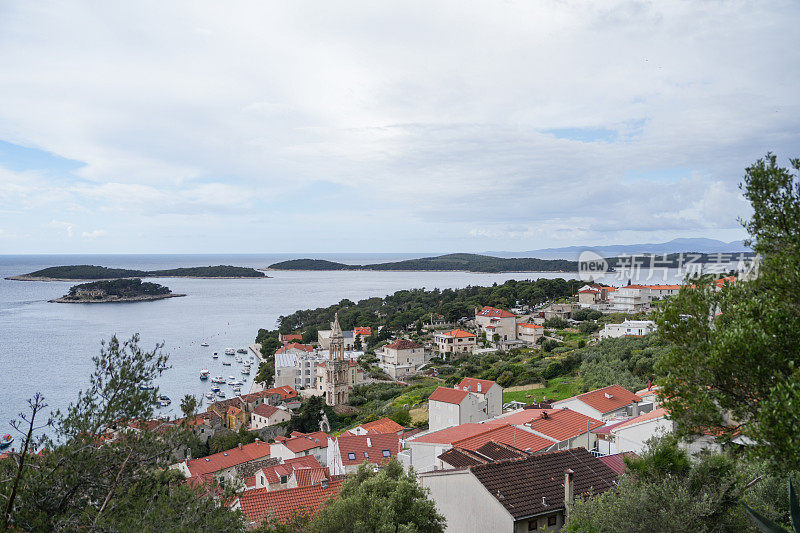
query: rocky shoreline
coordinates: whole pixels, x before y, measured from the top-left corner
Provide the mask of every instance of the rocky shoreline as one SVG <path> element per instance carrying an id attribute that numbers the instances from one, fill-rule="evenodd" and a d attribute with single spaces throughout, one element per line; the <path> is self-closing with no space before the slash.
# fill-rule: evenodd
<path id="1" fill-rule="evenodd" d="M 102 281 L 114 279 L 133 279 L 137 278 L 148 279 L 164 279 L 168 278 L 185 279 L 269 279 L 272 277 L 267 275 L 261 277 L 249 276 L 238 276 L 234 277 L 216 276 L 156 276 L 143 278 L 140 276 L 124 278 L 98 278 L 94 279 L 76 278 L 58 278 L 40 277 L 24 275 L 17 275 L 5 277 L 6 280 L 21 281 L 63 282 L 83 282 Z"/>
<path id="2" fill-rule="evenodd" d="M 169 298 L 186 296 L 186 294 L 171 294 L 155 295 L 145 295 L 130 297 L 116 297 L 108 296 L 100 299 L 86 298 L 75 299 L 65 297 L 49 300 L 50 303 L 73 303 L 77 304 L 86 303 L 92 304 L 99 303 L 114 303 L 135 302 L 159 300 Z"/>

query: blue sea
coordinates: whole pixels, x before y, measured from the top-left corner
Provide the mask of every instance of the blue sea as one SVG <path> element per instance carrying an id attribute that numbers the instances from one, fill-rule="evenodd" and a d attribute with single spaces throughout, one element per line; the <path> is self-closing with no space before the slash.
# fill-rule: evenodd
<path id="1" fill-rule="evenodd" d="M 25 282 L 0 279 L 0 390 L 4 398 L 0 405 L 0 435 L 9 430 L 9 421 L 27 408 L 27 400 L 37 392 L 42 392 L 51 410 L 66 407 L 86 385 L 93 367 L 92 357 L 99 354 L 101 341 L 115 335 L 120 339 L 128 339 L 135 333 L 140 334 L 142 348 L 151 348 L 161 342 L 172 367 L 163 372 L 157 383 L 162 392 L 173 399 L 172 405 L 162 410 L 162 414 L 177 415 L 181 398 L 188 393 L 200 396 L 210 389 L 210 383 L 199 381 L 199 371 L 207 367 L 213 375 L 240 377 L 238 365 L 222 366 L 224 348 L 244 348 L 252 344 L 259 328 L 276 329 L 279 317 L 301 309 L 329 306 L 345 298 L 355 301 L 411 288 L 457 288 L 473 285 L 489 285 L 511 279 L 574 277 L 578 274 L 549 273 L 385 272 L 343 271 L 327 272 L 270 272 L 268 279 L 152 279 L 187 297 L 147 302 L 103 304 L 60 304 L 47 301 L 65 294 L 74 282 Z M 0 278 L 26 273 L 52 266 L 86 264 L 147 270 L 224 264 L 260 268 L 289 258 L 312 257 L 354 264 L 394 261 L 421 256 L 417 255 L 357 254 L 265 255 L 0 255 Z M 242 390 L 248 391 L 254 371 Z M 221 353 L 218 360 L 211 359 L 214 351 Z M 200 347 L 202 341 L 209 342 L 209 347 Z"/>

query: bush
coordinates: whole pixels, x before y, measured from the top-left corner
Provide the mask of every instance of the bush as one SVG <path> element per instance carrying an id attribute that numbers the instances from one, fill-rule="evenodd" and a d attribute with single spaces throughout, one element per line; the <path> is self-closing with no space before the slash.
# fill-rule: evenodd
<path id="1" fill-rule="evenodd" d="M 547 328 L 556 329 L 563 329 L 569 326 L 568 321 L 562 318 L 558 317 L 554 317 L 545 321 L 543 325 Z"/>
<path id="2" fill-rule="evenodd" d="M 579 331 L 585 334 L 591 334 L 595 332 L 601 328 L 596 322 L 592 321 L 583 321 L 579 326 Z"/>

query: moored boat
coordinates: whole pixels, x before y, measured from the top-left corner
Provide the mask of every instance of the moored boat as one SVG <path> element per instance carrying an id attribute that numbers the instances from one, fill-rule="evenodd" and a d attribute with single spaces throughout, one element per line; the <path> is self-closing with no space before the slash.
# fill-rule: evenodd
<path id="1" fill-rule="evenodd" d="M 14 437 L 10 434 L 6 434 L 1 437 L 0 438 L 0 449 L 4 449 L 8 447 L 14 442 Z"/>
<path id="2" fill-rule="evenodd" d="M 243 348 L 240 348 L 236 351 L 241 354 L 245 354 L 247 353 L 247 349 Z"/>
<path id="3" fill-rule="evenodd" d="M 199 345 L 202 347 L 208 347 L 211 345 L 207 342 L 203 342 Z"/>
<path id="4" fill-rule="evenodd" d="M 212 400 L 214 397 L 214 393 L 212 392 L 207 392 L 205 395 L 205 396 L 208 400 Z"/>
<path id="5" fill-rule="evenodd" d="M 207 380 L 209 377 L 209 370 L 207 369 L 202 369 L 200 372 L 200 379 L 203 380 Z"/>
<path id="6" fill-rule="evenodd" d="M 228 348 L 224 350 L 225 355 L 235 355 L 235 350 L 232 348 Z"/>
<path id="7" fill-rule="evenodd" d="M 212 379 L 212 383 L 225 383 L 225 380 L 223 376 L 216 376 Z"/>

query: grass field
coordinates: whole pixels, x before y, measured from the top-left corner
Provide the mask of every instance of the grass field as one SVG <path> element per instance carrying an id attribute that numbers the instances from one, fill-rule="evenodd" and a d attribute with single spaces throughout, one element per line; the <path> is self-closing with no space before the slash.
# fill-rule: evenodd
<path id="1" fill-rule="evenodd" d="M 503 402 L 517 401 L 529 403 L 535 401 L 542 401 L 546 396 L 548 400 L 558 400 L 570 397 L 579 393 L 580 385 L 578 378 L 563 376 L 549 380 L 548 386 L 543 388 L 538 385 L 532 385 L 528 388 L 522 390 L 504 391 L 503 396 Z M 518 387 L 513 388 L 518 390 Z"/>

